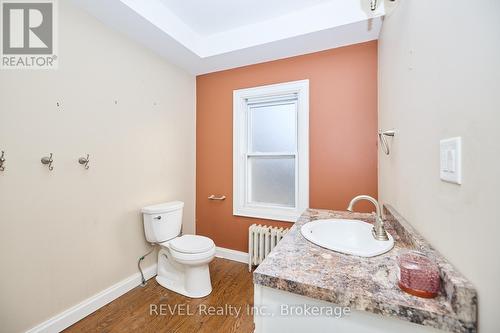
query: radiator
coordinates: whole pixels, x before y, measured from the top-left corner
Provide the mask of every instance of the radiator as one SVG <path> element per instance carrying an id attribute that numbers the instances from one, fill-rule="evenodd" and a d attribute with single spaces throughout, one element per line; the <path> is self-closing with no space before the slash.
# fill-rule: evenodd
<path id="1" fill-rule="evenodd" d="M 252 266 L 260 264 L 264 259 L 277 244 L 284 236 L 290 229 L 284 228 L 271 227 L 255 224 L 254 224 L 249 227 L 249 263 L 249 271 L 251 271 Z"/>

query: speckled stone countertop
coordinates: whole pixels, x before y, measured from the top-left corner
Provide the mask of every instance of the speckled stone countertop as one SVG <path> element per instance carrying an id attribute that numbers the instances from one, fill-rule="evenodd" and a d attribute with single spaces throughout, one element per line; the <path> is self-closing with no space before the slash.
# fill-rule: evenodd
<path id="1" fill-rule="evenodd" d="M 254 283 L 260 285 L 334 303 L 339 306 L 348 306 L 355 310 L 367 311 L 384 316 L 390 316 L 415 323 L 452 332 L 477 332 L 477 293 L 469 281 L 463 276 L 435 250 L 389 205 L 384 207 L 386 222 L 386 229 L 395 239 L 395 247 L 386 254 L 370 258 L 365 258 L 338 253 L 318 246 L 306 240 L 300 232 L 301 226 L 308 222 L 319 219 L 344 218 L 362 220 L 373 224 L 373 216 L 369 214 L 309 209 L 300 218 L 277 246 L 254 272 Z M 410 295 L 400 290 L 397 284 L 397 267 L 396 258 L 399 253 L 409 249 L 420 250 L 439 265 L 443 288 L 435 299 L 425 299 Z"/>

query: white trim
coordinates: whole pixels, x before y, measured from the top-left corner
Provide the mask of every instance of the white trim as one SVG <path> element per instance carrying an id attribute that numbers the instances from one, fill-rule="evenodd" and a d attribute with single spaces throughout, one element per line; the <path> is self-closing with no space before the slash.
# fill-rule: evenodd
<path id="1" fill-rule="evenodd" d="M 26 333 L 48 333 L 59 332 L 65 329 L 94 312 L 109 303 L 133 289 L 141 284 L 141 278 L 140 273 L 136 273 L 131 276 L 121 281 L 76 305 L 26 331 Z M 230 260 L 247 264 L 248 262 L 248 253 L 220 247 L 216 247 L 216 257 Z M 155 276 L 157 272 L 157 263 L 143 270 L 146 281 Z"/>
<path id="2" fill-rule="evenodd" d="M 216 247 L 216 253 L 215 255 L 216 257 L 230 260 L 243 263 L 248 264 L 248 253 L 234 250 L 220 247 Z"/>
<path id="3" fill-rule="evenodd" d="M 291 222 L 295 222 L 303 211 L 309 207 L 309 80 L 296 81 L 238 90 L 233 91 L 233 215 L 269 219 Z M 246 185 L 247 181 L 246 160 L 248 155 L 247 148 L 248 137 L 247 128 L 247 105 L 249 99 L 269 100 L 274 96 L 278 97 L 293 94 L 297 96 L 297 133 L 298 139 L 297 152 L 285 154 L 296 157 L 296 207 L 291 208 L 255 205 L 249 205 L 246 201 Z"/>
<path id="4" fill-rule="evenodd" d="M 139 271 L 129 277 L 100 292 L 97 294 L 70 308 L 30 329 L 26 333 L 46 333 L 59 332 L 63 330 L 89 315 L 109 303 L 141 284 L 141 277 Z M 144 275 L 147 280 L 155 276 L 157 272 L 157 265 L 155 264 L 144 269 Z"/>

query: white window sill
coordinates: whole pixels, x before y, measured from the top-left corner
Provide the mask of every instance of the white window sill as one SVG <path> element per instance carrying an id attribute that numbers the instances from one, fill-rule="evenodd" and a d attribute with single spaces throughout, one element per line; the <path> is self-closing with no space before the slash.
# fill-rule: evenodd
<path id="1" fill-rule="evenodd" d="M 254 209 L 256 208 L 240 208 L 233 211 L 233 215 L 238 216 L 256 218 L 271 220 L 287 222 L 295 223 L 301 215 L 303 212 L 299 212 L 295 209 L 280 209 L 279 211 L 275 208 L 266 209 L 264 208 Z"/>

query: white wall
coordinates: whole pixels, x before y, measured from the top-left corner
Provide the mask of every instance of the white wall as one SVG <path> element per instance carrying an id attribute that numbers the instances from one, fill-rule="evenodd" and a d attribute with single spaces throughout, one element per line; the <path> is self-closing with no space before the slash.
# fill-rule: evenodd
<path id="1" fill-rule="evenodd" d="M 467 1 L 463 0 L 399 0 L 399 7 L 385 20 L 379 44 L 379 126 L 384 129 L 395 128 L 398 132 L 393 141 L 391 156 L 379 155 L 379 192 L 382 201 L 393 205 L 405 217 L 476 286 L 479 294 L 480 332 L 498 332 L 500 328 L 498 304 L 500 295 L 500 210 L 500 0 Z M 439 178 L 439 139 L 463 136 L 463 186 L 441 182 Z"/>
<path id="2" fill-rule="evenodd" d="M 18 332 L 23 331 L 137 272 L 137 258 L 149 249 L 144 239 L 140 208 L 145 205 L 170 200 L 183 200 L 186 204 L 184 211 L 184 231 L 194 232 L 195 147 L 195 78 L 166 62 L 143 47 L 110 30 L 89 15 L 65 1 L 59 1 L 59 69 L 54 71 L 0 71 L 0 148 L 6 151 L 6 171 L 0 174 L 0 332 Z M 51 173 L 40 162 L 40 158 L 50 152 L 55 153 L 55 169 Z M 77 162 L 77 158 L 87 153 L 91 154 L 91 168 L 86 172 Z M 154 264 L 155 259 L 152 255 L 143 266 Z"/>

